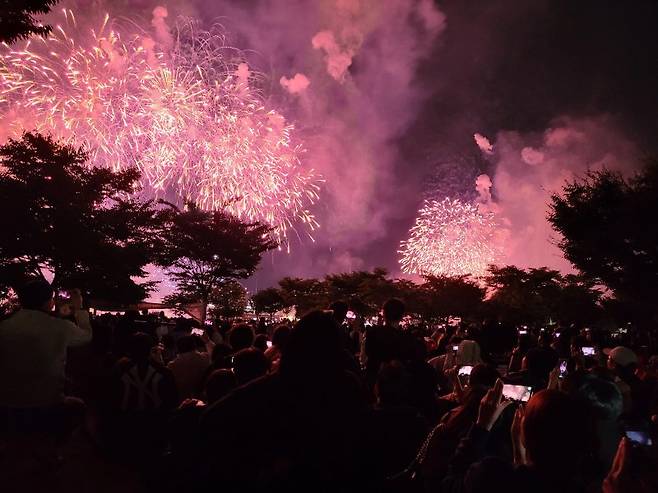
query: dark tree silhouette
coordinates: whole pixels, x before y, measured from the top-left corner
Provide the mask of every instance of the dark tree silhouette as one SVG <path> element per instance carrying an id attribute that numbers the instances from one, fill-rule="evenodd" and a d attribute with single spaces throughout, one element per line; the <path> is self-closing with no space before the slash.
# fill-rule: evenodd
<path id="1" fill-rule="evenodd" d="M 549 220 L 555 230 L 560 233 L 562 238 L 559 244 L 566 257 L 576 268 L 593 281 L 603 284 L 612 290 L 618 303 L 628 306 L 628 313 L 634 314 L 637 322 L 646 323 L 658 317 L 658 220 L 658 159 L 649 160 L 641 173 L 627 179 L 618 173 L 607 170 L 589 173 L 582 179 L 576 180 L 566 186 L 562 194 L 553 194 Z"/>
<path id="2" fill-rule="evenodd" d="M 193 204 L 188 204 L 184 211 L 171 206 L 161 236 L 165 244 L 157 262 L 166 268 L 177 286 L 177 292 L 169 300 L 192 300 L 206 304 L 210 301 L 213 291 L 231 279 L 247 278 L 255 271 L 263 253 L 276 247 L 276 243 L 271 236 L 271 227 L 258 223 L 246 223 L 222 211 L 203 211 Z"/>
<path id="3" fill-rule="evenodd" d="M 450 316 L 471 317 L 478 315 L 480 311 L 486 292 L 487 291 L 468 276 L 457 276 L 453 277 L 443 276 L 426 276 L 422 289 L 426 299 L 426 309 L 425 316 L 432 319 L 437 318 L 445 319 Z"/>
<path id="4" fill-rule="evenodd" d="M 212 292 L 209 300 L 212 307 L 209 311 L 214 319 L 223 318 L 233 318 L 244 314 L 247 306 L 248 299 L 246 290 L 239 282 L 233 279 L 228 279 L 215 288 Z"/>
<path id="5" fill-rule="evenodd" d="M 311 310 L 316 309 L 324 309 L 328 304 L 327 287 L 325 281 L 313 278 L 307 279 L 285 277 L 279 281 L 280 291 L 285 307 L 291 307 L 295 306 L 296 310 L 297 316 L 301 316 Z"/>
<path id="6" fill-rule="evenodd" d="M 552 321 L 568 325 L 574 323 L 583 326 L 597 321 L 601 314 L 599 305 L 601 294 L 591 281 L 575 275 L 562 275 L 557 271 L 545 267 L 525 270 L 514 266 L 496 267 L 492 266 L 485 280 L 492 293 L 486 304 L 488 314 L 508 324 L 515 325 L 524 324 L 541 327 Z"/>
<path id="7" fill-rule="evenodd" d="M 86 166 L 87 155 L 84 150 L 61 144 L 39 134 L 25 133 L 21 140 L 11 140 L 0 148 L 0 165 L 4 168 L 0 174 L 0 206 L 4 212 L 0 217 L 0 279 L 4 285 L 18 285 L 25 277 L 41 276 L 43 268 L 54 273 L 54 287 L 80 287 L 93 297 L 124 303 L 134 302 L 144 298 L 152 285 L 148 283 L 137 284 L 132 278 L 145 276 L 144 266 L 151 262 L 159 245 L 157 234 L 159 215 L 151 203 L 128 198 L 136 188 L 139 174 L 135 168 L 119 172 Z"/>
<path id="8" fill-rule="evenodd" d="M 357 271 L 326 276 L 325 280 L 330 301 L 341 300 L 347 301 L 354 312 L 364 316 L 371 316 L 377 313 L 385 301 L 399 294 L 393 281 L 387 278 L 388 270 L 381 268 L 375 268 L 372 272 L 366 271 Z"/>
<path id="9" fill-rule="evenodd" d="M 46 36 L 53 29 L 48 25 L 42 25 L 34 17 L 35 14 L 47 14 L 59 0 L 0 0 L 0 42 L 11 43 L 19 39 L 23 39 L 33 35 Z"/>
<path id="10" fill-rule="evenodd" d="M 271 316 L 285 307 L 285 302 L 279 289 L 272 287 L 257 292 L 251 297 L 256 313 L 265 313 Z"/>

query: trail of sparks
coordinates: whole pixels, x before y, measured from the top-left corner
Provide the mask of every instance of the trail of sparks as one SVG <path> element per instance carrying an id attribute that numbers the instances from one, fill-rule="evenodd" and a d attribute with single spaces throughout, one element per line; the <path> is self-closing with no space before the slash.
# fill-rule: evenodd
<path id="1" fill-rule="evenodd" d="M 456 276 L 470 274 L 476 276 L 485 274 L 488 266 L 496 261 L 498 254 L 494 241 L 494 234 L 497 227 L 493 214 L 481 212 L 477 205 L 462 202 L 457 199 L 446 198 L 441 201 L 425 201 L 419 212 L 414 226 L 410 229 L 408 239 L 401 242 L 399 253 L 401 257 L 399 261 L 403 271 L 410 274 Z"/>
<path id="2" fill-rule="evenodd" d="M 165 49 L 144 33 L 134 32 L 124 40 L 107 15 L 98 30 L 79 29 L 73 11 L 64 10 L 64 27 L 58 25 L 47 39 L 34 38 L 19 48 L 0 45 L 0 111 L 5 129 L 0 132 L 0 138 L 17 137 L 25 130 L 36 130 L 75 144 L 84 143 L 90 152 L 92 164 L 118 170 L 136 166 L 142 173 L 142 193 L 149 197 L 165 198 L 180 203 L 190 199 L 205 209 L 223 208 L 244 220 L 265 222 L 273 227 L 276 238 L 284 248 L 289 248 L 288 233 L 300 223 L 309 237 L 318 224 L 308 208 L 318 199 L 320 178 L 311 170 L 306 170 L 299 159 L 305 150 L 292 139 L 294 128 L 278 113 L 265 107 L 257 92 L 249 86 L 253 80 L 238 50 L 227 47 L 219 31 L 203 31 L 192 21 L 178 24 L 173 33 L 173 46 Z"/>

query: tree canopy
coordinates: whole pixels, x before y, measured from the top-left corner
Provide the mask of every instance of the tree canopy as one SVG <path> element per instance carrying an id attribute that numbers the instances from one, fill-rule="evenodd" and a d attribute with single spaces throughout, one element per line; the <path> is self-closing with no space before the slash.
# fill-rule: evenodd
<path id="1" fill-rule="evenodd" d="M 468 276 L 426 276 L 424 283 L 421 287 L 425 297 L 426 313 L 427 318 L 447 318 L 451 316 L 456 316 L 467 318 L 479 315 L 486 292 L 485 288 L 480 285 Z"/>
<path id="2" fill-rule="evenodd" d="M 647 321 L 657 316 L 656 301 L 658 294 L 658 222 L 655 218 L 658 214 L 658 159 L 648 161 L 643 171 L 627 179 L 617 172 L 607 170 L 591 172 L 584 177 L 567 184 L 562 193 L 553 195 L 549 220 L 555 230 L 561 234 L 559 245 L 565 256 L 577 269 L 594 282 L 600 283 L 612 290 L 617 301 L 627 305 L 636 316 Z"/>
<path id="3" fill-rule="evenodd" d="M 177 287 L 176 297 L 192 298 L 206 304 L 210 301 L 212 292 L 229 280 L 245 278 L 253 274 L 259 263 L 263 253 L 277 246 L 270 233 L 272 228 L 259 223 L 246 223 L 223 211 L 205 211 L 192 204 L 187 204 L 184 211 L 172 206 L 166 219 L 161 234 L 163 246 L 158 258 L 158 263 L 166 268 Z"/>
<path id="4" fill-rule="evenodd" d="M 308 279 L 285 277 L 279 281 L 279 291 L 284 302 L 285 307 L 290 307 L 295 306 L 297 315 L 300 316 L 311 310 L 326 308 L 329 302 L 326 284 L 321 280 L 313 278 Z"/>
<path id="5" fill-rule="evenodd" d="M 278 288 L 271 287 L 266 289 L 261 290 L 255 293 L 251 298 L 254 305 L 254 308 L 257 313 L 264 313 L 272 315 L 286 307 L 284 300 Z"/>
<path id="6" fill-rule="evenodd" d="M 137 283 L 133 279 L 146 275 L 144 267 L 152 261 L 159 244 L 157 230 L 159 222 L 158 213 L 152 203 L 130 198 L 130 194 L 136 190 L 139 173 L 135 168 L 117 172 L 85 165 L 88 155 L 83 149 L 57 143 L 52 138 L 28 132 L 19 140 L 11 140 L 0 148 L 0 205 L 5 213 L 0 216 L 0 277 L 3 284 L 15 286 L 29 276 L 42 276 L 44 271 L 52 271 L 55 288 L 81 286 L 90 296 L 122 303 L 134 302 L 144 298 L 153 285 L 148 283 Z"/>
<path id="7" fill-rule="evenodd" d="M 210 311 L 213 318 L 231 318 L 239 316 L 243 314 L 247 307 L 248 298 L 246 290 L 237 280 L 232 279 L 228 279 L 213 289 L 209 300 L 212 306 Z"/>
<path id="8" fill-rule="evenodd" d="M 492 294 L 486 304 L 486 310 L 488 315 L 508 324 L 513 325 L 525 324 L 541 327 L 551 322 L 555 323 L 584 325 L 595 322 L 600 318 L 600 303 L 601 292 L 595 288 L 594 284 L 581 276 L 573 275 L 562 275 L 557 271 L 544 267 L 524 270 L 514 266 L 491 267 L 485 281 Z"/>
<path id="9" fill-rule="evenodd" d="M 23 39 L 33 35 L 46 36 L 53 29 L 48 25 L 43 25 L 33 16 L 37 14 L 47 14 L 51 9 L 60 0 L 0 0 L 0 42 L 11 43 L 19 39 Z"/>

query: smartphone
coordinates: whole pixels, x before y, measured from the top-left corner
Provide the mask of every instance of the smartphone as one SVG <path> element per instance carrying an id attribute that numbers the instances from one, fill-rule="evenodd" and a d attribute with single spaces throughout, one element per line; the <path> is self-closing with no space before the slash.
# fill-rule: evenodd
<path id="1" fill-rule="evenodd" d="M 560 360 L 559 371 L 559 378 L 561 379 L 565 377 L 566 376 L 568 372 L 567 367 L 567 359 L 562 359 L 564 360 Z"/>
<path id="2" fill-rule="evenodd" d="M 459 368 L 457 376 L 460 382 L 461 386 L 465 388 L 469 386 L 470 376 L 473 366 L 469 365 L 464 365 Z"/>
<path id="3" fill-rule="evenodd" d="M 503 397 L 509 400 L 517 401 L 522 402 L 528 402 L 532 393 L 532 386 L 527 386 L 519 385 L 505 384 L 503 387 Z"/>
<path id="4" fill-rule="evenodd" d="M 453 351 L 456 352 L 458 351 L 459 347 L 458 345 L 453 345 L 452 348 Z"/>
<path id="5" fill-rule="evenodd" d="M 203 329 L 195 328 L 193 328 L 191 332 L 192 336 L 193 335 L 203 336 L 205 332 Z"/>
<path id="6" fill-rule="evenodd" d="M 527 330 L 520 330 L 517 332 L 521 335 L 526 335 L 528 333 Z"/>
<path id="7" fill-rule="evenodd" d="M 596 354 L 596 349 L 593 347 L 582 347 L 581 350 L 583 355 L 586 356 L 595 356 Z"/>
<path id="8" fill-rule="evenodd" d="M 634 444 L 642 446 L 651 446 L 653 443 L 651 437 L 647 431 L 639 430 L 626 430 L 625 433 L 626 437 Z"/>
<path id="9" fill-rule="evenodd" d="M 266 341 L 266 346 L 269 348 L 273 347 L 272 346 L 272 341 Z"/>

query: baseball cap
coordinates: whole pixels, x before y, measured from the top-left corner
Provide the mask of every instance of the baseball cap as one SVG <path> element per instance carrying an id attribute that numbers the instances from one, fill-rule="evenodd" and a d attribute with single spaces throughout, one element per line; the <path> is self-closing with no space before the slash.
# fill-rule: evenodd
<path id="1" fill-rule="evenodd" d="M 617 364 L 623 367 L 627 366 L 633 363 L 637 363 L 638 359 L 635 353 L 630 349 L 626 347 L 622 346 L 618 346 L 612 349 L 608 348 L 604 349 L 603 352 L 605 354 Z"/>

